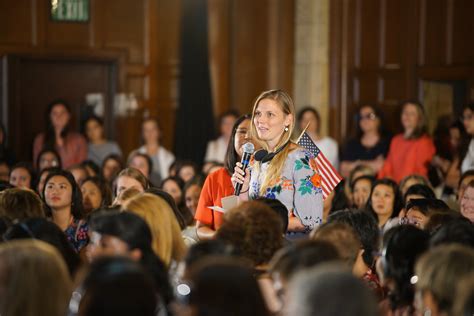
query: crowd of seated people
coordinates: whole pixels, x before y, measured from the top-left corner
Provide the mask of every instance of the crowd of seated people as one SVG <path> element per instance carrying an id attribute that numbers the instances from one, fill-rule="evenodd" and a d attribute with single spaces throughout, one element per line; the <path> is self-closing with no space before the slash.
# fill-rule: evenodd
<path id="1" fill-rule="evenodd" d="M 104 137 L 103 119 L 93 116 L 84 121 L 83 135 L 69 127 L 73 116 L 65 100 L 54 101 L 48 108 L 45 130 L 34 139 L 32 161 L 15 161 L 16 156 L 5 144 L 6 130 L 0 125 L 0 315 L 151 315 L 167 316 L 236 315 L 274 316 L 345 315 L 355 316 L 454 316 L 474 315 L 474 105 L 466 106 L 461 120 L 442 119 L 432 138 L 427 129 L 425 110 L 419 102 L 408 101 L 401 104 L 402 132 L 393 137 L 386 131 L 382 112 L 376 105 L 364 105 L 357 111 L 355 137 L 340 145 L 335 140 L 321 135 L 321 117 L 314 107 L 305 108 L 297 116 L 280 105 L 276 89 L 261 95 L 250 114 L 224 113 L 220 120 L 220 138 L 209 144 L 203 169 L 193 161 L 180 160 L 161 145 L 161 131 L 157 119 L 145 119 L 141 130 L 143 145 L 124 157 L 118 144 Z M 322 201 L 319 182 L 321 175 L 311 161 L 316 158 L 294 143 L 286 140 L 308 128 L 308 134 L 345 179 Z M 289 179 L 273 179 L 266 189 L 252 187 L 251 173 L 263 173 L 267 163 L 269 169 L 296 174 L 308 171 L 299 185 Z M 270 148 L 263 160 L 252 159 L 249 169 L 242 169 L 243 144 L 252 142 L 256 148 Z M 306 214 L 296 198 L 289 209 L 287 196 L 278 195 L 285 190 L 316 198 L 303 206 Z M 242 192 L 236 198 L 240 203 L 229 209 L 224 209 L 221 198 L 234 195 L 234 184 L 243 182 Z M 297 159 L 277 160 L 280 152 Z M 270 164 L 280 163 L 280 170 Z M 265 172 L 260 180 L 265 185 Z M 322 218 L 308 218 L 316 214 Z"/>

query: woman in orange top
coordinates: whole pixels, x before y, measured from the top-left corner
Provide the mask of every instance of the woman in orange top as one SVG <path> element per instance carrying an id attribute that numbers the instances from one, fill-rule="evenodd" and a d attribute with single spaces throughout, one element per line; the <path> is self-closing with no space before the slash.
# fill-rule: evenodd
<path id="1" fill-rule="evenodd" d="M 402 104 L 402 108 L 401 121 L 404 129 L 403 133 L 396 136 L 392 139 L 388 155 L 383 167 L 377 176 L 380 178 L 388 177 L 393 179 L 398 183 L 406 176 L 414 174 L 418 174 L 427 177 L 429 165 L 435 153 L 435 147 L 431 138 L 427 135 L 426 119 L 423 107 L 419 102 L 407 101 Z"/>
<path id="2" fill-rule="evenodd" d="M 195 216 L 197 223 L 197 234 L 200 240 L 211 239 L 214 235 L 216 231 L 222 224 L 223 213 L 209 209 L 209 206 L 217 206 L 222 207 L 221 198 L 234 194 L 234 188 L 231 181 L 231 176 L 233 173 L 236 162 L 240 161 L 243 153 L 242 145 L 250 141 L 250 115 L 246 114 L 237 119 L 233 126 L 231 137 L 227 149 L 225 161 L 225 166 L 208 175 L 201 192 L 198 205 Z"/>

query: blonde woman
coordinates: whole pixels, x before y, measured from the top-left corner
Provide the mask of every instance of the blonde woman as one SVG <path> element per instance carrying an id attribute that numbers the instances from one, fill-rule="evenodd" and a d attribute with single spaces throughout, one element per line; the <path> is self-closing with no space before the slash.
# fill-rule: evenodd
<path id="1" fill-rule="evenodd" d="M 168 267 L 174 262 L 178 262 L 182 260 L 186 251 L 186 247 L 183 240 L 180 227 L 172 210 L 165 200 L 151 193 L 146 193 L 135 196 L 131 199 L 126 201 L 123 205 L 123 209 L 141 216 L 148 224 L 152 232 L 153 240 L 152 247 L 154 251 Z"/>
<path id="2" fill-rule="evenodd" d="M 20 315 L 25 316 L 45 315 L 52 316 L 66 316 L 68 306 L 72 291 L 72 284 L 67 267 L 58 251 L 53 246 L 38 240 L 18 240 L 0 244 L 0 273 L 1 277 L 0 284 L 0 314 L 6 316 Z"/>
<path id="3" fill-rule="evenodd" d="M 252 137 L 266 152 L 256 152 L 255 157 L 255 163 L 249 172 L 244 173 L 241 163 L 237 163 L 232 179 L 233 184 L 238 183 L 243 184 L 239 198 L 244 200 L 251 199 L 261 196 L 268 198 L 280 200 L 287 208 L 289 213 L 289 221 L 288 232 L 295 237 L 307 234 L 315 227 L 322 223 L 323 205 L 321 182 L 321 178 L 313 156 L 309 151 L 299 146 L 290 140 L 295 124 L 295 111 L 293 102 L 287 93 L 281 90 L 271 90 L 263 92 L 257 99 L 252 110 L 251 133 Z"/>

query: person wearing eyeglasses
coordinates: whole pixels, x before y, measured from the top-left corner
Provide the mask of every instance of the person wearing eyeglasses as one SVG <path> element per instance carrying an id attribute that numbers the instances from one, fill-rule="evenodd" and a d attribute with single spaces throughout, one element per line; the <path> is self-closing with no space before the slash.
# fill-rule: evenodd
<path id="1" fill-rule="evenodd" d="M 359 165 L 363 165 L 368 166 L 377 172 L 382 168 L 384 161 L 389 149 L 390 141 L 390 137 L 385 130 L 380 110 L 376 107 L 372 105 L 363 105 L 359 110 L 356 116 L 356 137 L 349 140 L 345 145 L 341 153 L 340 173 L 343 177 L 347 178 L 355 167 Z"/>

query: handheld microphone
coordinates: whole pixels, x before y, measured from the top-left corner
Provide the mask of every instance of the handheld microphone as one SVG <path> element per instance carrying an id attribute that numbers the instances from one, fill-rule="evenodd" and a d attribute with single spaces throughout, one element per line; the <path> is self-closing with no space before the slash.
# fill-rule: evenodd
<path id="1" fill-rule="evenodd" d="M 245 175 L 245 169 L 248 167 L 251 156 L 253 154 L 254 150 L 254 146 L 252 143 L 248 142 L 243 145 L 243 153 L 241 161 L 242 165 L 242 169 L 244 170 L 244 177 Z M 235 186 L 235 195 L 239 197 L 242 188 L 242 184 L 240 183 L 236 183 Z"/>

